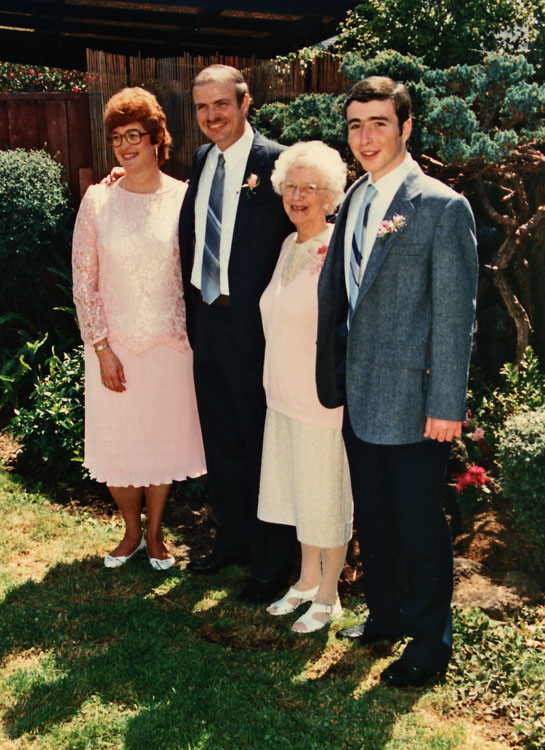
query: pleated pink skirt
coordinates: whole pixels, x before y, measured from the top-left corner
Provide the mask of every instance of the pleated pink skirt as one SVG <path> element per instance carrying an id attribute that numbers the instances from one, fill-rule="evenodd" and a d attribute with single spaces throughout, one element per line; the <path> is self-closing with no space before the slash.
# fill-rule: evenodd
<path id="1" fill-rule="evenodd" d="M 92 347 L 85 345 L 85 442 L 84 465 L 89 471 L 92 478 L 112 486 L 143 486 L 164 484 L 204 474 L 206 470 L 200 425 L 197 409 L 193 377 L 193 354 L 191 350 L 181 352 L 165 345 L 158 345 L 144 352 L 136 353 L 116 343 L 111 347 L 122 363 L 126 379 L 126 391 L 119 393 L 106 389 L 101 380 L 98 358 Z"/>

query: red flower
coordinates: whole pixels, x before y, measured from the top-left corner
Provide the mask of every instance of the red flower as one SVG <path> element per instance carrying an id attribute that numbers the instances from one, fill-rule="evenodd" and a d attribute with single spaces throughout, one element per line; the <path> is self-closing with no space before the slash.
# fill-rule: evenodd
<path id="1" fill-rule="evenodd" d="M 34 75 L 35 74 L 35 70 L 31 68 L 30 70 L 29 68 L 29 73 L 30 75 Z"/>
<path id="2" fill-rule="evenodd" d="M 74 85 L 72 88 L 72 89 L 74 92 L 78 92 L 79 91 L 78 86 Z"/>
<path id="3" fill-rule="evenodd" d="M 469 467 L 465 473 L 458 475 L 457 482 L 457 492 L 462 493 L 467 486 L 477 486 L 477 487 L 485 485 L 488 481 L 484 467 L 473 465 Z"/>
<path id="4" fill-rule="evenodd" d="M 43 76 L 44 75 L 40 72 L 36 75 L 38 75 L 38 78 L 42 78 Z"/>
<path id="5" fill-rule="evenodd" d="M 14 77 L 14 73 L 12 71 L 9 75 L 10 78 L 13 78 Z"/>

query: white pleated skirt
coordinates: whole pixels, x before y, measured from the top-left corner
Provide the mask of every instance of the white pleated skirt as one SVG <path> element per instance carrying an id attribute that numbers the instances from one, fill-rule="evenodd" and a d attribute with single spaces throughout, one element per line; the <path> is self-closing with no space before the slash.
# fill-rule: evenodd
<path id="1" fill-rule="evenodd" d="M 301 543 L 322 548 L 335 548 L 347 543 L 351 537 L 352 529 L 353 506 L 348 464 L 341 430 L 307 424 L 268 408 L 266 416 L 258 509 L 258 517 L 264 521 L 295 526 L 298 539 Z"/>
<path id="2" fill-rule="evenodd" d="M 122 363 L 126 379 L 126 391 L 120 393 L 109 390 L 102 384 L 98 358 L 92 346 L 85 345 L 85 441 L 84 464 L 92 478 L 112 486 L 135 487 L 164 484 L 202 475 L 206 470 L 201 432 L 197 409 L 193 377 L 193 354 L 191 350 L 181 352 L 164 345 L 157 345 L 144 352 L 136 353 L 114 342 L 111 347 Z"/>

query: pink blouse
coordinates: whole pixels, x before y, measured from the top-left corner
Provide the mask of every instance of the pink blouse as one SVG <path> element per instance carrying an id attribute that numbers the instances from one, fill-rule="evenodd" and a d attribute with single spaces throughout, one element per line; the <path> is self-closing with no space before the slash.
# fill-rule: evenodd
<path id="1" fill-rule="evenodd" d="M 317 291 L 318 279 L 333 229 L 329 224 L 326 229 L 316 237 L 304 243 L 296 243 L 296 233 L 289 235 L 283 243 L 278 262 L 270 283 L 261 297 L 260 306 L 266 342 L 264 370 L 264 385 L 268 407 L 305 423 L 328 428 L 340 429 L 342 425 L 342 408 L 328 409 L 321 405 L 318 399 L 315 377 L 318 306 Z"/>
<path id="2" fill-rule="evenodd" d="M 165 344 L 181 351 L 188 350 L 178 240 L 178 216 L 187 185 L 163 174 L 163 188 L 157 192 L 142 194 L 125 191 L 122 180 L 109 187 L 101 184 L 90 186 L 83 199 L 77 216 L 73 239 L 73 293 L 83 340 L 91 345 L 106 337 L 110 343 L 118 342 L 132 351 L 142 352 L 157 344 Z"/>

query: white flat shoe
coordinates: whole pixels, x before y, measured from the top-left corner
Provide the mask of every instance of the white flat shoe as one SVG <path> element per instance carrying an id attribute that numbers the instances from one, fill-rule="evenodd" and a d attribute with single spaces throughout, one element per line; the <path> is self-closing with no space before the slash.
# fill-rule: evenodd
<path id="1" fill-rule="evenodd" d="M 172 555 L 165 559 L 153 558 L 149 555 L 149 551 L 147 549 L 150 564 L 153 569 L 159 571 L 163 571 L 167 570 L 172 567 L 175 563 L 175 559 Z"/>
<path id="2" fill-rule="evenodd" d="M 295 610 L 299 605 L 307 601 L 311 601 L 318 591 L 319 585 L 309 590 L 298 590 L 293 587 L 291 587 L 283 597 L 267 607 L 267 612 L 272 615 L 276 616 L 289 614 Z M 288 599 L 297 599 L 297 603 L 293 604 Z"/>
<path id="3" fill-rule="evenodd" d="M 314 632 L 322 628 L 336 618 L 341 616 L 343 610 L 338 596 L 335 604 L 331 605 L 318 603 L 312 603 L 307 611 L 299 618 L 295 622 L 292 626 L 291 630 L 296 633 L 303 634 Z M 319 620 L 312 616 L 316 613 L 324 613 L 329 615 L 329 618 L 324 621 Z M 298 624 L 304 625 L 306 629 L 302 631 L 294 627 Z"/>
<path id="4" fill-rule="evenodd" d="M 120 567 L 124 564 L 139 551 L 145 547 L 145 540 L 143 535 L 139 544 L 135 550 L 130 554 L 126 556 L 112 556 L 111 554 L 107 554 L 104 559 L 104 566 L 108 568 L 113 568 Z"/>

